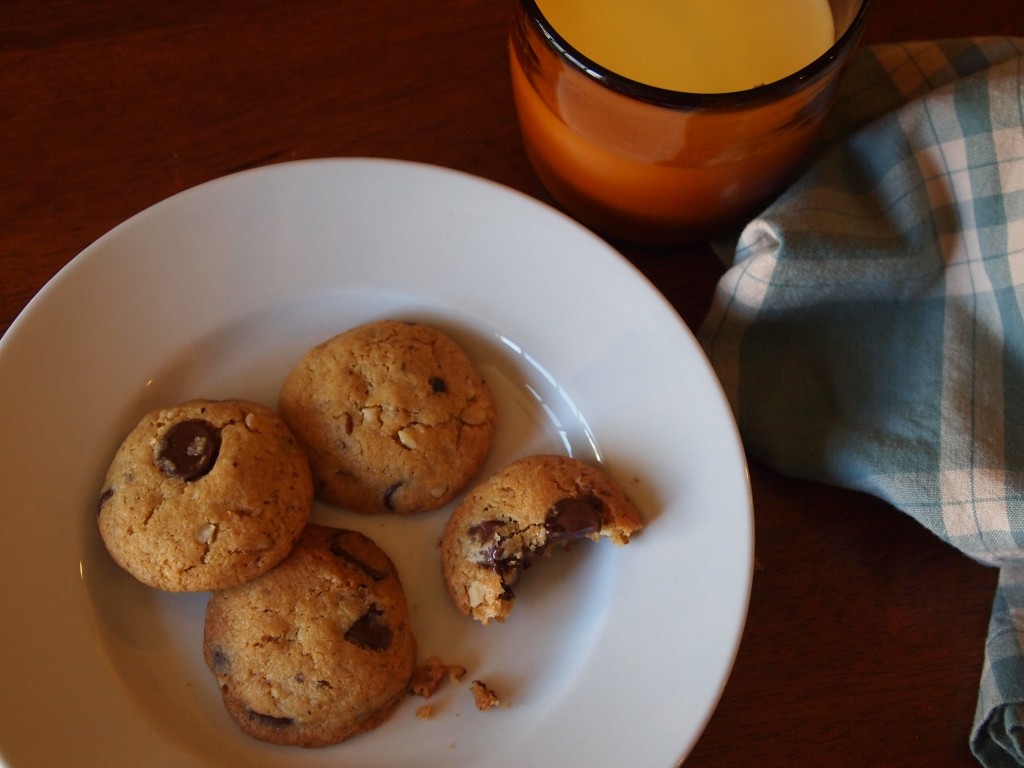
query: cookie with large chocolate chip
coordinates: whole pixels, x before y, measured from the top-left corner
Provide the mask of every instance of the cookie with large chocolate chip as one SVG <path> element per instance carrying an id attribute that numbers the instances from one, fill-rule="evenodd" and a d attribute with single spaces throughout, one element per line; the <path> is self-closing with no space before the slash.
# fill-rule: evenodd
<path id="1" fill-rule="evenodd" d="M 580 539 L 598 540 L 605 536 L 617 544 L 627 544 L 631 535 L 643 528 L 640 514 L 621 488 L 605 471 L 575 459 L 557 455 L 536 455 L 517 460 L 472 489 L 453 512 L 444 529 L 441 546 L 442 570 L 450 594 L 460 611 L 485 624 L 493 620 L 504 621 L 511 610 L 515 598 L 514 589 L 524 569 L 537 557 L 550 553 L 552 549 Z"/>
<path id="2" fill-rule="evenodd" d="M 306 454 L 277 414 L 261 404 L 240 400 L 194 400 L 146 414 L 128 435 L 114 455 L 101 490 L 98 513 L 99 532 L 108 551 L 118 564 L 145 584 L 168 591 L 203 591 L 235 585 L 268 571 L 287 555 L 309 518 L 313 496 L 312 479 Z"/>
<path id="3" fill-rule="evenodd" d="M 287 377 L 279 394 L 279 411 L 309 455 L 317 494 L 330 503 L 364 513 L 414 513 L 438 508 L 453 498 L 472 478 L 486 458 L 494 438 L 497 416 L 493 395 L 468 355 L 446 333 L 425 324 L 383 320 L 356 327 L 333 337 L 308 351 Z"/>
<path id="4" fill-rule="evenodd" d="M 248 583 L 214 593 L 208 602 L 204 633 L 204 657 L 219 686 L 226 709 L 242 730 L 259 740 L 311 748 L 333 744 L 380 725 L 404 696 L 415 666 L 416 644 L 409 624 L 406 600 L 393 562 L 372 540 L 354 531 L 309 525 L 287 558 L 271 572 Z"/>

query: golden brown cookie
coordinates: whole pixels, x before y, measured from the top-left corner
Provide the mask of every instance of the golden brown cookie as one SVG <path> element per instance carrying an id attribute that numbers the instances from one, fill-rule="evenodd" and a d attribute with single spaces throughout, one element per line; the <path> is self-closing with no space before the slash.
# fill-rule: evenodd
<path id="1" fill-rule="evenodd" d="M 282 420 L 266 406 L 242 400 L 194 400 L 146 414 L 120 445 L 104 479 L 98 513 L 99 531 L 107 549 L 118 564 L 145 584 L 168 591 L 204 591 L 238 584 L 266 572 L 285 557 L 308 521 L 313 497 L 311 474 L 306 456 Z"/>
<path id="2" fill-rule="evenodd" d="M 485 624 L 492 620 L 504 621 L 513 606 L 515 587 L 523 570 L 538 556 L 549 553 L 552 548 L 580 539 L 598 540 L 605 536 L 617 544 L 627 544 L 631 535 L 643 528 L 639 513 L 620 487 L 604 471 L 572 458 L 555 455 L 539 455 L 523 458 L 511 464 L 473 488 L 448 519 L 442 538 L 442 570 L 449 592 L 460 611 Z"/>
<path id="3" fill-rule="evenodd" d="M 393 562 L 368 537 L 354 531 L 309 525 L 289 556 L 274 570 L 249 583 L 214 593 L 208 602 L 204 634 L 204 659 L 218 682 L 226 709 L 243 731 L 263 741 L 311 748 L 333 744 L 379 725 L 405 695 L 414 668 L 416 645 L 408 620 L 406 600 Z"/>
<path id="4" fill-rule="evenodd" d="M 489 388 L 465 352 L 445 333 L 424 324 L 385 320 L 356 327 L 309 350 L 288 376 L 280 392 L 279 411 L 309 455 L 317 494 L 325 501 L 363 513 L 390 512 L 405 514 L 436 509 L 451 500 L 483 464 L 493 441 L 497 419 L 495 402 Z"/>

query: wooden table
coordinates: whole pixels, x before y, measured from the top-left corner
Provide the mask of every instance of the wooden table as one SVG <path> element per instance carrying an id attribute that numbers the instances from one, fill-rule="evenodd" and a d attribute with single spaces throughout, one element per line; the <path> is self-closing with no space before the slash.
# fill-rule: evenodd
<path id="1" fill-rule="evenodd" d="M 0 15 L 0 332 L 6 328 L 35 293 L 79 251 L 126 218 L 171 194 L 234 171 L 287 160 L 326 156 L 385 156 L 440 164 L 489 178 L 549 201 L 522 154 L 509 90 L 505 43 L 507 6 L 500 0 L 338 2 L 333 0 L 186 0 L 168 4 L 135 0 L 5 0 Z M 857 494 L 787 479 L 753 462 L 757 561 L 748 623 L 733 675 L 687 766 L 904 766 L 975 766 L 967 747 L 996 572 L 973 563 L 885 504 Z M 1017 0 L 876 0 L 865 42 L 995 34 L 1024 35 L 1024 15 Z M 661 288 L 691 328 L 700 324 L 721 268 L 707 249 L 649 249 L 614 244 Z"/>

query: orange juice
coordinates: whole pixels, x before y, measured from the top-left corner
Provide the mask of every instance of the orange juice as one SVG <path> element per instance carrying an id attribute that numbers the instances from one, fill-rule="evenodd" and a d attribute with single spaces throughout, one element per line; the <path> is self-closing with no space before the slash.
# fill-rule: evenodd
<path id="1" fill-rule="evenodd" d="M 625 239 L 660 243 L 704 240 L 730 231 L 760 209 L 793 179 L 830 105 L 841 67 L 856 45 L 866 14 L 867 0 L 833 0 L 834 30 L 831 15 L 817 26 L 820 40 L 800 55 L 800 61 L 810 55 L 814 65 L 786 64 L 801 70 L 799 75 L 737 92 L 735 81 L 703 81 L 710 94 L 664 88 L 665 83 L 679 86 L 689 66 L 657 62 L 644 78 L 663 84 L 654 88 L 637 80 L 640 71 L 629 68 L 627 58 L 638 66 L 658 60 L 650 53 L 652 37 L 611 47 L 629 53 L 614 70 L 600 59 L 615 52 L 594 42 L 589 52 L 579 48 L 544 13 L 575 8 L 577 20 L 613 0 L 515 0 L 510 41 L 512 84 L 525 150 L 541 181 L 566 211 L 598 231 Z M 617 3 L 617 19 L 643 5 L 666 0 L 635 0 Z M 700 7 L 720 7 L 740 0 L 699 0 Z M 751 0 L 752 5 L 780 7 L 779 1 Z M 753 76 L 757 80 L 774 77 L 765 70 Z M 823 43 L 830 55 L 814 57 Z"/>
<path id="2" fill-rule="evenodd" d="M 695 93 L 720 93 L 745 90 L 779 80 L 806 66 L 829 49 L 836 39 L 832 12 L 827 0 L 628 0 L 537 0 L 537 5 L 554 29 L 580 53 L 619 75 L 660 88 Z"/>

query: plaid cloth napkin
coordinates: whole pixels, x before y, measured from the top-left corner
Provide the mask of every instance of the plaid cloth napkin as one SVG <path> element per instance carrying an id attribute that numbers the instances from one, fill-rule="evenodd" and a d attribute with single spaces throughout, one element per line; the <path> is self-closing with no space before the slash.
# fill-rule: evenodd
<path id="1" fill-rule="evenodd" d="M 729 397 L 749 453 L 783 473 L 865 491 L 885 499 L 976 560 L 1001 568 L 987 643 L 977 714 L 970 740 L 975 756 L 987 767 L 1024 765 L 1024 44 L 1024 38 L 987 38 L 876 46 L 863 49 L 851 63 L 821 140 L 803 176 L 721 251 L 728 264 L 699 337 Z"/>

